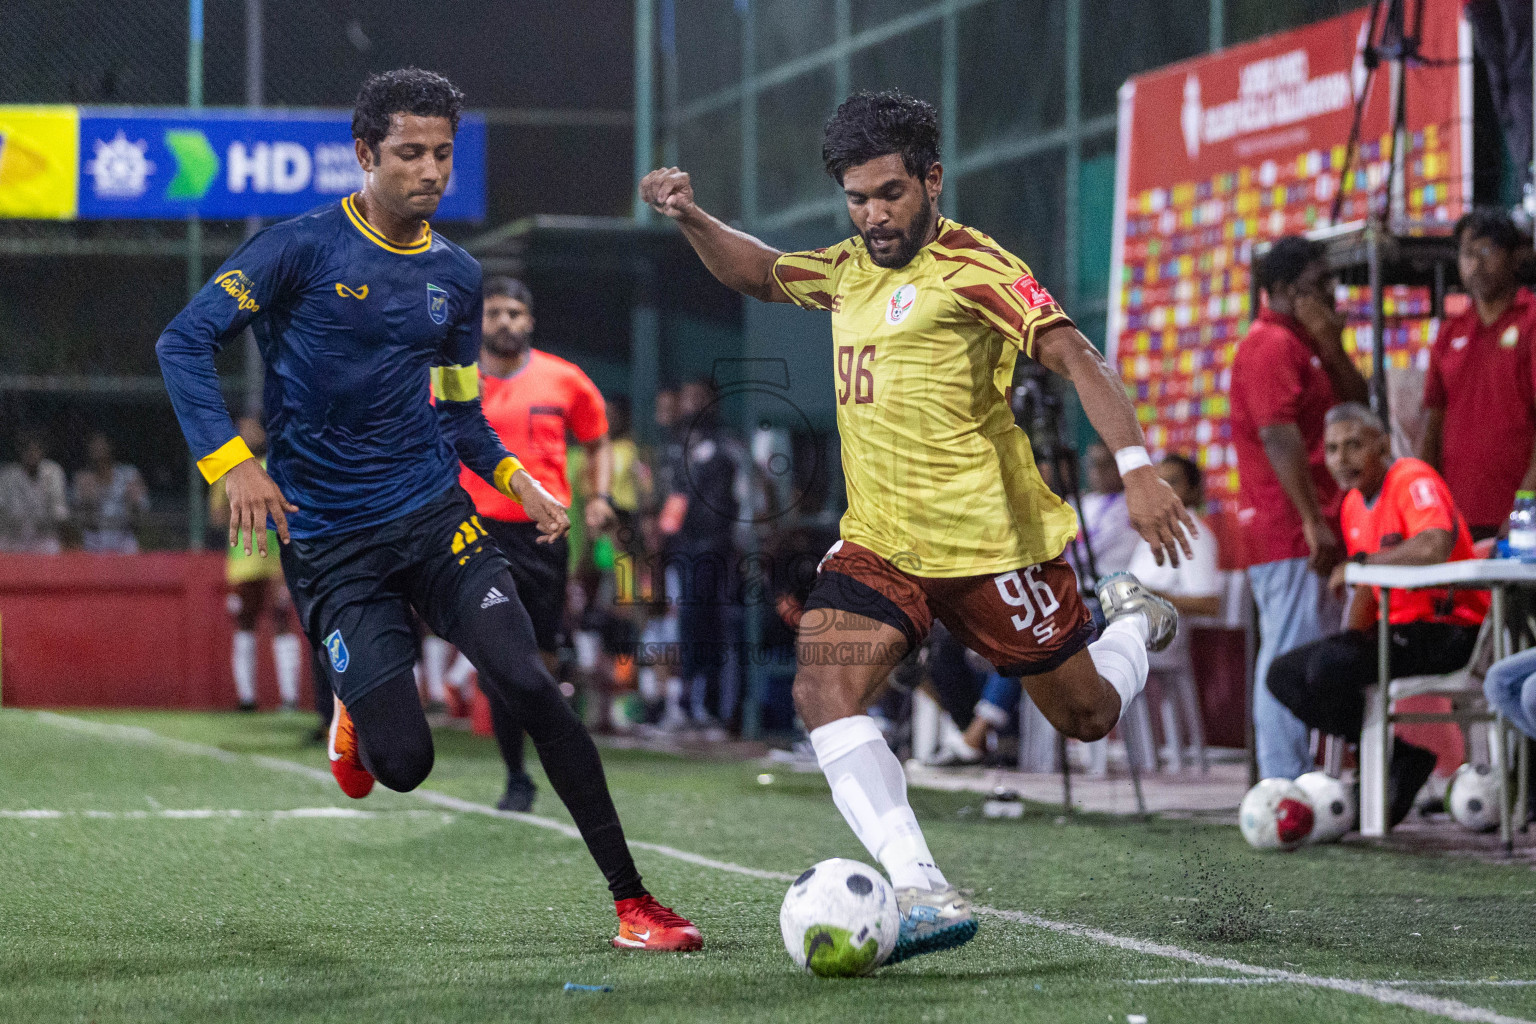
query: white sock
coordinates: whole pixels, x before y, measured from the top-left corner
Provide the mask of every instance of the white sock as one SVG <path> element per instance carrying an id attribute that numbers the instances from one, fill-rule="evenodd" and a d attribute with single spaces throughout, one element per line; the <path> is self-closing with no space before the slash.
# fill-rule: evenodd
<path id="1" fill-rule="evenodd" d="M 444 679 L 446 669 L 452 649 L 448 642 L 436 636 L 426 636 L 422 642 L 422 658 L 425 680 L 429 698 L 434 701 L 445 702 L 447 698 Z"/>
<path id="2" fill-rule="evenodd" d="M 947 886 L 947 882 L 936 866 L 907 799 L 905 777 L 899 762 L 886 743 L 875 722 L 867 714 L 840 719 L 811 731 L 810 738 L 820 766 L 831 785 L 834 802 L 865 847 L 886 869 L 894 886 L 930 890 Z"/>
<path id="3" fill-rule="evenodd" d="M 474 666 L 464 654 L 460 652 L 453 664 L 448 670 L 445 676 L 446 682 L 457 690 L 463 690 L 467 688 L 475 671 Z"/>
<path id="4" fill-rule="evenodd" d="M 296 705 L 299 697 L 299 686 L 302 651 L 300 638 L 295 633 L 280 633 L 273 636 L 272 647 L 281 699 L 285 705 Z"/>
<path id="5" fill-rule="evenodd" d="M 1089 654 L 1100 676 L 1112 685 L 1121 698 L 1120 715 L 1124 715 L 1125 710 L 1145 686 L 1149 671 L 1146 644 L 1148 637 L 1148 625 L 1143 614 L 1138 613 L 1118 619 L 1106 626 L 1099 639 L 1088 646 Z"/>
<path id="6" fill-rule="evenodd" d="M 238 630 L 234 633 L 232 652 L 232 671 L 239 701 L 243 704 L 253 704 L 256 700 L 256 637 L 254 632 L 246 630 Z"/>

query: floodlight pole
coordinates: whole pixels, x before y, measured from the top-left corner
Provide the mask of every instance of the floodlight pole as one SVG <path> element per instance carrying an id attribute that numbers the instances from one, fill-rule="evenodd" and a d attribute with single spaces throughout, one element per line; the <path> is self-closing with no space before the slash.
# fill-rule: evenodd
<path id="1" fill-rule="evenodd" d="M 246 0 L 246 100 L 254 115 L 263 103 L 264 82 L 263 75 L 264 54 L 263 35 L 263 0 Z M 244 415 L 256 417 L 261 416 L 264 379 L 264 371 L 261 354 L 253 332 L 248 326 L 243 335 L 244 361 Z M 262 228 L 262 217 L 253 215 L 245 219 L 245 235 L 248 239 Z"/>
<path id="2" fill-rule="evenodd" d="M 204 9 L 203 0 L 188 0 L 189 23 L 187 77 L 187 106 L 193 110 L 201 109 L 203 102 Z M 189 453 L 188 475 L 188 548 L 195 551 L 204 549 L 206 528 L 206 508 L 203 484 L 195 453 Z M 197 293 L 203 284 L 202 245 L 202 228 L 199 214 L 194 210 L 186 218 L 186 289 L 189 302 Z"/>
<path id="3" fill-rule="evenodd" d="M 639 197 L 638 186 L 641 178 L 650 170 L 653 157 L 654 119 L 654 74 L 653 41 L 655 34 L 655 0 L 636 0 L 634 34 L 634 78 L 635 106 L 633 152 L 634 173 L 633 180 L 632 215 L 637 222 L 644 224 L 650 220 L 651 210 Z"/>

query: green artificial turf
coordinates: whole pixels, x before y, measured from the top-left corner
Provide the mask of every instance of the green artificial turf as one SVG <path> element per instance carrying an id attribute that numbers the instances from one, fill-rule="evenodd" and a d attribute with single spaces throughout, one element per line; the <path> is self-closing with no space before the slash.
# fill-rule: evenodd
<path id="1" fill-rule="evenodd" d="M 866 979 L 825 982 L 796 972 L 780 944 L 776 914 L 786 884 L 705 867 L 642 849 L 635 855 L 651 889 L 704 929 L 706 950 L 687 956 L 618 951 L 606 945 L 616 922 L 601 879 L 578 840 L 522 822 L 444 809 L 417 796 L 382 792 L 351 802 L 330 782 L 274 769 L 267 757 L 324 769 L 323 750 L 303 744 L 311 720 L 295 715 L 88 714 L 76 717 L 230 751 L 224 759 L 153 743 L 132 732 L 88 733 L 44 714 L 0 711 L 0 1021 L 782 1021 L 1123 1022 L 1134 1013 L 1156 1022 L 1427 1021 L 1446 1017 L 1295 982 L 1220 985 L 1188 981 L 1238 974 L 988 916 L 977 940 L 959 950 L 915 959 Z M 980 903 L 1253 965 L 1329 978 L 1455 983 L 1395 989 L 1442 996 L 1517 1018 L 1536 1018 L 1536 987 L 1485 983 L 1536 978 L 1536 876 L 1527 867 L 1339 846 L 1264 856 L 1247 848 L 1233 826 L 1076 816 L 1059 824 L 1054 812 L 1032 807 L 1022 821 L 984 819 L 977 796 L 915 791 L 912 799 L 940 865 Z M 794 873 L 831 855 L 870 861 L 833 808 L 820 775 L 611 749 L 603 757 L 629 837 L 760 870 Z M 500 765 L 491 741 L 442 730 L 429 790 L 486 805 L 500 793 Z M 540 776 L 538 814 L 569 821 Z M 273 814 L 318 807 L 368 811 L 366 818 Z M 611 993 L 565 993 L 564 983 L 613 986 Z M 217 817 L 166 818 L 167 810 L 208 810 Z M 26 810 L 63 812 L 57 817 L 19 817 Z"/>

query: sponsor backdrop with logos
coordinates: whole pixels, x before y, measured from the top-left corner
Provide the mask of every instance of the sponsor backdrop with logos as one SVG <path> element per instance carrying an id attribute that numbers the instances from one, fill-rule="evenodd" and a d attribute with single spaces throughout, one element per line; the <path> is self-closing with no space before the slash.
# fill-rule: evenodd
<path id="1" fill-rule="evenodd" d="M 363 181 L 354 151 L 350 111 L 271 111 L 217 110 L 189 111 L 57 106 L 0 106 L 0 217 L 42 219 L 180 219 L 194 213 L 209 219 L 273 218 L 293 216 L 356 191 Z M 485 170 L 486 130 L 483 118 L 467 114 L 461 121 L 455 145 L 453 177 L 436 216 L 440 220 L 483 221 L 486 207 Z"/>
<path id="2" fill-rule="evenodd" d="M 1235 513 L 1238 483 L 1229 419 L 1230 372 L 1236 348 L 1255 311 L 1250 308 L 1250 260 L 1254 243 L 1329 225 L 1335 195 L 1344 190 L 1341 222 L 1360 220 L 1385 183 L 1391 159 L 1389 76 L 1385 63 L 1369 83 L 1356 158 L 1345 171 L 1345 154 L 1355 102 L 1368 81 L 1360 51 L 1369 15 L 1365 9 L 1132 78 L 1121 88 L 1108 349 L 1132 393 L 1151 448 L 1193 455 L 1205 470 L 1209 504 L 1217 513 Z M 1429 61 L 1407 72 L 1408 127 L 1403 194 L 1407 215 L 1428 231 L 1446 231 L 1471 204 L 1471 46 L 1456 4 L 1430 4 L 1424 11 L 1422 52 Z M 1435 331 L 1427 289 L 1392 289 L 1387 300 L 1386 357 L 1391 371 L 1422 372 Z M 1347 289 L 1340 306 L 1350 317 L 1345 346 L 1368 374 L 1372 344 L 1366 290 Z"/>

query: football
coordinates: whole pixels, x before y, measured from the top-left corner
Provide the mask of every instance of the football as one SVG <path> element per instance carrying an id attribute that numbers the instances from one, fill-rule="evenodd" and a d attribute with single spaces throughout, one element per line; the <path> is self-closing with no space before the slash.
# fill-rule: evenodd
<path id="1" fill-rule="evenodd" d="M 1499 823 L 1497 776 L 1490 766 L 1465 764 L 1458 769 L 1449 786 L 1446 803 L 1454 820 L 1463 827 L 1473 832 L 1487 832 L 1497 827 Z"/>
<path id="2" fill-rule="evenodd" d="M 895 946 L 900 918 L 893 889 L 878 871 L 860 862 L 835 857 L 810 867 L 794 881 L 785 897 L 780 914 L 781 931 L 786 950 L 797 966 L 821 977 L 845 977 L 869 974 L 888 958 Z"/>
<path id="3" fill-rule="evenodd" d="M 1321 771 L 1305 773 L 1294 781 L 1305 794 L 1313 810 L 1313 828 L 1306 842 L 1315 844 L 1336 842 L 1355 827 L 1357 815 L 1355 790 L 1352 786 Z"/>
<path id="4" fill-rule="evenodd" d="M 1313 828 L 1314 812 L 1305 792 L 1291 780 L 1280 778 L 1264 779 L 1249 790 L 1239 806 L 1239 823 L 1243 836 L 1251 846 L 1263 850 L 1292 850 L 1305 843 Z"/>

